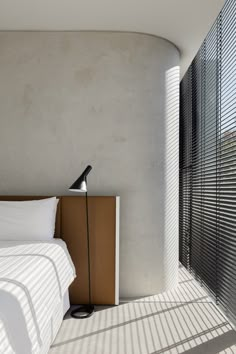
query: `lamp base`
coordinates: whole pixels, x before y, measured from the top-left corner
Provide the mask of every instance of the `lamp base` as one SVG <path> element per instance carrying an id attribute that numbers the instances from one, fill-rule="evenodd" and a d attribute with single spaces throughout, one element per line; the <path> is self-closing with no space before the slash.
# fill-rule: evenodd
<path id="1" fill-rule="evenodd" d="M 80 305 L 75 309 L 71 312 L 71 317 L 78 319 L 82 319 L 89 318 L 94 312 L 94 305 L 88 304 L 84 305 Z"/>

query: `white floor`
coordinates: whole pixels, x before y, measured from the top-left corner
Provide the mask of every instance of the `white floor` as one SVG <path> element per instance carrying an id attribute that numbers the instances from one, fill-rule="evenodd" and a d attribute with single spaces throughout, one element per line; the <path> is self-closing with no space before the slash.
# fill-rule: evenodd
<path id="1" fill-rule="evenodd" d="M 180 267 L 179 286 L 174 290 L 158 295 L 144 298 L 118 306 L 97 311 L 92 317 L 86 320 L 76 320 L 67 315 L 64 321 L 56 339 L 50 350 L 50 354 L 138 354 L 160 354 L 168 353 L 173 354 L 177 353 L 198 354 L 236 353 L 236 333 L 224 317 L 210 300 L 207 294 L 185 269 Z"/>

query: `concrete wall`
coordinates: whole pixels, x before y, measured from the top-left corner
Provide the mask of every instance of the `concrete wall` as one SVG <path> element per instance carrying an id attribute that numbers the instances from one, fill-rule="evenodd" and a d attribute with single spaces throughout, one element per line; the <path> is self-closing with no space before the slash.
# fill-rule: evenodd
<path id="1" fill-rule="evenodd" d="M 120 293 L 122 297 L 147 295 L 159 292 L 176 284 L 177 278 L 178 248 L 178 113 L 179 55 L 177 49 L 170 43 L 157 37 L 131 33 L 85 32 L 0 32 L 0 164 L 1 168 L 0 185 L 0 194 L 56 194 L 60 195 L 69 194 L 67 188 L 77 177 L 89 162 L 94 168 L 89 177 L 89 194 L 100 195 L 121 195 L 121 203 Z"/>

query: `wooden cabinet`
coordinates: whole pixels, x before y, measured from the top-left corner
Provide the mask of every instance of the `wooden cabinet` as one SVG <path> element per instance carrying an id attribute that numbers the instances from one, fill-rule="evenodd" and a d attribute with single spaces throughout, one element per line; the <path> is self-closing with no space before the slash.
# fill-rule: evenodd
<path id="1" fill-rule="evenodd" d="M 101 196 L 88 197 L 89 219 L 90 243 L 91 281 L 91 295 L 93 304 L 101 305 L 113 305 L 119 303 L 119 197 Z M 88 281 L 86 225 L 85 197 L 81 196 L 66 196 L 60 198 L 60 236 L 66 243 L 76 269 L 77 276 L 70 288 L 70 300 L 72 304 L 83 304 L 88 302 Z"/>

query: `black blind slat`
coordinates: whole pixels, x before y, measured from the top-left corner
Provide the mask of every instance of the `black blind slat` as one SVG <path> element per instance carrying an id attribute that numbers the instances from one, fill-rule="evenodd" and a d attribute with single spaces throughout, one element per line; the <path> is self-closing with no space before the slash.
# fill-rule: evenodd
<path id="1" fill-rule="evenodd" d="M 236 159 L 236 19 L 236 0 L 227 0 L 223 8 L 181 82 L 180 97 L 180 260 L 202 283 L 212 294 L 231 319 L 236 319 Z"/>

